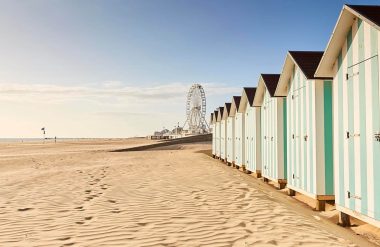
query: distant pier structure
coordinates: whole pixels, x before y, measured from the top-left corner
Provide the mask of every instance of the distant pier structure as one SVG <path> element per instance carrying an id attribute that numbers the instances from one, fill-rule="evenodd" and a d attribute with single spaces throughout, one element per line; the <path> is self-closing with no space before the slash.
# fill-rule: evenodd
<path id="1" fill-rule="evenodd" d="M 190 88 L 187 94 L 186 101 L 186 119 L 182 128 L 178 124 L 172 131 L 165 129 L 162 131 L 157 131 L 152 135 L 147 137 L 150 139 L 173 139 L 186 136 L 191 135 L 205 134 L 210 133 L 210 128 L 205 118 L 206 114 L 206 97 L 205 92 L 201 84 L 194 83 Z"/>

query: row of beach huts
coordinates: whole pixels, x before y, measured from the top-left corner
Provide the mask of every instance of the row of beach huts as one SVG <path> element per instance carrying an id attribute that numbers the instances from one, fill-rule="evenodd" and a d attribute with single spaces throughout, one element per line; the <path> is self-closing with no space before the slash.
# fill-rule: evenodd
<path id="1" fill-rule="evenodd" d="M 340 213 L 339 221 L 342 226 L 350 225 L 350 215 L 374 225 L 380 228 L 380 89 L 379 85 L 380 17 L 380 6 L 344 5 L 325 51 L 288 51 L 281 74 L 260 74 L 257 87 L 244 87 L 241 95 L 232 97 L 231 102 L 225 103 L 211 114 L 211 126 L 213 131 L 212 146 L 213 157 L 220 159 L 230 165 L 271 182 L 281 189 L 287 187 L 290 196 L 300 193 L 315 200 L 315 210 L 324 210 L 326 201 L 335 201 L 336 208 Z"/>

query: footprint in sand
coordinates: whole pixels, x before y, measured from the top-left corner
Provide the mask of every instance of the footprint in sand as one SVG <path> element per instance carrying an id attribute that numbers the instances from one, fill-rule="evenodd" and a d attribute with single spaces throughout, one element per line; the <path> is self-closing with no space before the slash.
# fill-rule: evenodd
<path id="1" fill-rule="evenodd" d="M 87 221 L 92 219 L 93 217 L 92 216 L 88 216 L 88 217 L 83 218 Z"/>
<path id="2" fill-rule="evenodd" d="M 76 243 L 72 242 L 70 243 L 66 243 L 61 246 L 71 246 L 75 244 Z"/>
<path id="3" fill-rule="evenodd" d="M 69 210 L 59 210 L 58 213 L 65 213 L 69 212 Z"/>
<path id="4" fill-rule="evenodd" d="M 116 210 L 112 210 L 111 213 L 120 213 L 122 211 L 118 209 L 114 209 Z"/>
<path id="5" fill-rule="evenodd" d="M 78 210 L 83 210 L 83 206 L 79 206 L 79 207 L 74 208 Z"/>
<path id="6" fill-rule="evenodd" d="M 244 228 L 246 227 L 246 223 L 244 222 L 242 222 L 237 225 Z"/>
<path id="7" fill-rule="evenodd" d="M 89 201 L 93 199 L 93 196 L 88 196 L 85 200 L 85 201 Z"/>
<path id="8" fill-rule="evenodd" d="M 74 223 L 81 225 L 85 223 L 81 221 L 80 221 L 76 222 Z"/>
<path id="9" fill-rule="evenodd" d="M 71 237 L 61 237 L 63 238 L 58 238 L 58 240 L 63 241 L 65 241 L 71 239 Z"/>
<path id="10" fill-rule="evenodd" d="M 108 200 L 108 202 L 112 203 L 116 203 L 116 201 L 114 200 Z"/>
<path id="11" fill-rule="evenodd" d="M 17 210 L 20 211 L 20 212 L 32 210 L 34 208 L 21 208 Z"/>
<path id="12" fill-rule="evenodd" d="M 85 193 L 88 193 L 86 194 L 91 193 L 92 190 L 85 190 Z"/>

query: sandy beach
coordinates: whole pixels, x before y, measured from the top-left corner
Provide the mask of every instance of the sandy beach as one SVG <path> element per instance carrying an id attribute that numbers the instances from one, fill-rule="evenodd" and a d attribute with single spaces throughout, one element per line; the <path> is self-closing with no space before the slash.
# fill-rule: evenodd
<path id="1" fill-rule="evenodd" d="M 63 143 L 20 143 L 0 144 L 0 246 L 372 246 L 372 244 L 348 229 L 342 228 L 327 220 L 323 213 L 313 211 L 306 205 L 278 191 L 261 181 L 212 159 L 208 154 L 211 147 L 210 143 L 187 144 L 140 152 L 109 152 L 110 150 L 152 142 L 144 139 L 132 139 L 115 141 L 87 141 Z"/>

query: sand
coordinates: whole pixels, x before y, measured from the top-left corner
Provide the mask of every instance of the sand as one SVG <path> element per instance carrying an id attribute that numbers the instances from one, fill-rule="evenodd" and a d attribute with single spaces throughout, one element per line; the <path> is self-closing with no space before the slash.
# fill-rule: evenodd
<path id="1" fill-rule="evenodd" d="M 143 139 L 134 139 L 121 141 L 90 141 L 86 142 L 35 144 L 36 143 L 0 144 L 0 246 L 302 246 L 372 246 L 369 242 L 354 234 L 348 229 L 341 228 L 325 220 L 319 212 L 314 212 L 308 207 L 250 176 L 225 165 L 205 154 L 210 148 L 210 144 L 191 144 L 151 151 L 113 153 L 108 150 L 142 144 L 151 142 Z"/>

